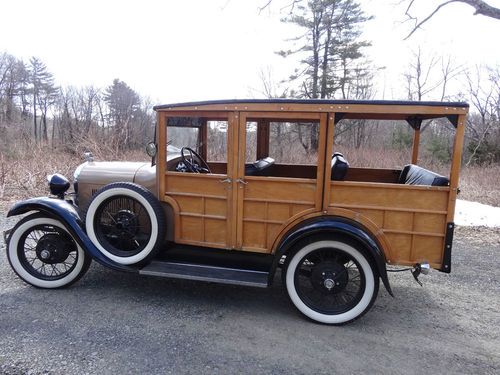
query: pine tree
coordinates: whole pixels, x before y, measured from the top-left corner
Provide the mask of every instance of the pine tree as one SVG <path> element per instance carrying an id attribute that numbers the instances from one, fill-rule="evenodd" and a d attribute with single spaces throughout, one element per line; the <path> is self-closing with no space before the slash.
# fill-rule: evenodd
<path id="1" fill-rule="evenodd" d="M 48 107 L 53 104 L 57 90 L 54 85 L 54 79 L 52 74 L 47 69 L 46 65 L 39 59 L 35 57 L 30 58 L 29 73 L 29 82 L 31 86 L 33 113 L 34 136 L 36 140 L 42 139 L 47 140 L 47 122 L 46 118 Z M 37 109 L 40 109 L 41 115 L 41 123 L 44 127 L 40 129 L 37 120 Z"/>
<path id="2" fill-rule="evenodd" d="M 140 108 L 140 96 L 124 82 L 116 78 L 111 85 L 105 90 L 104 99 L 109 109 L 108 119 L 113 124 L 115 131 L 115 139 L 120 147 L 129 145 L 133 120 L 135 115 Z"/>
<path id="3" fill-rule="evenodd" d="M 331 98 L 337 96 L 340 91 L 341 98 L 347 98 L 350 91 L 349 86 L 360 79 L 361 70 L 360 63 L 364 57 L 363 49 L 371 45 L 369 41 L 360 40 L 362 24 L 372 18 L 365 15 L 357 2 L 353 0 L 310 0 L 303 4 L 295 7 L 294 13 L 282 21 L 295 24 L 306 30 L 304 34 L 292 40 L 299 45 L 294 50 L 282 51 L 278 53 L 284 57 L 296 54 L 304 55 L 300 62 L 300 66 L 290 78 L 300 83 L 297 96 L 308 98 Z"/>

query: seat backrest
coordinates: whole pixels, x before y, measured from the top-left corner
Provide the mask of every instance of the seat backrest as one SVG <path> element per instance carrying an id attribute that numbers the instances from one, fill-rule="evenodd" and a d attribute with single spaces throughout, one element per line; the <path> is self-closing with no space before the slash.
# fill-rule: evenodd
<path id="1" fill-rule="evenodd" d="M 404 167 L 400 174 L 398 182 L 401 184 L 419 185 L 440 186 L 449 186 L 449 179 L 445 177 L 421 167 L 416 165 L 410 164 Z"/>
<path id="2" fill-rule="evenodd" d="M 337 152 L 333 154 L 331 162 L 331 180 L 334 180 L 339 181 L 344 180 L 345 177 L 349 167 L 349 165 L 347 161 L 344 157 L 342 153 Z"/>
<path id="3" fill-rule="evenodd" d="M 274 159 L 270 157 L 266 157 L 258 160 L 251 164 L 245 166 L 245 175 L 249 176 L 256 175 L 262 175 L 264 172 L 264 170 L 270 167 L 275 164 L 275 159 Z"/>

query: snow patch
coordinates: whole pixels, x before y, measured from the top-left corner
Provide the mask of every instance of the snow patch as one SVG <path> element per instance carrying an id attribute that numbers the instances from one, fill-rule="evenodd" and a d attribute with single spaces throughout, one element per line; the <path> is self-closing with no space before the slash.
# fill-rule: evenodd
<path id="1" fill-rule="evenodd" d="M 500 227 L 500 207 L 496 207 L 474 202 L 462 200 L 456 200 L 455 216 L 454 221 L 456 225 L 467 226 L 477 226 L 496 227 Z"/>

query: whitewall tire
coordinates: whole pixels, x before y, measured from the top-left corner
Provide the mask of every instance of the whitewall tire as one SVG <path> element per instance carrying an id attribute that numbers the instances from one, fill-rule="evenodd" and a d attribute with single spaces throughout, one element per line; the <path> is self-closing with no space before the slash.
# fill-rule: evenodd
<path id="1" fill-rule="evenodd" d="M 165 222 L 164 213 L 159 201 L 149 191 L 138 185 L 130 183 L 112 183 L 102 188 L 95 193 L 88 205 L 85 216 L 85 223 L 87 235 L 102 254 L 118 264 L 129 265 L 145 262 L 154 256 L 159 250 L 162 244 L 165 233 Z"/>
<path id="2" fill-rule="evenodd" d="M 347 323 L 360 317 L 370 309 L 374 302 L 378 293 L 379 281 L 378 275 L 362 252 L 355 245 L 345 241 L 320 238 L 313 241 L 308 241 L 299 245 L 291 257 L 287 260 L 284 280 L 290 300 L 301 313 L 313 320 L 321 323 L 337 325 Z"/>
<path id="3" fill-rule="evenodd" d="M 15 226 L 10 234 L 7 245 L 7 255 L 9 263 L 17 275 L 25 282 L 39 288 L 61 288 L 72 284 L 82 277 L 88 269 L 91 262 L 90 258 L 71 236 L 60 221 L 38 214 L 33 214 L 24 218 Z"/>

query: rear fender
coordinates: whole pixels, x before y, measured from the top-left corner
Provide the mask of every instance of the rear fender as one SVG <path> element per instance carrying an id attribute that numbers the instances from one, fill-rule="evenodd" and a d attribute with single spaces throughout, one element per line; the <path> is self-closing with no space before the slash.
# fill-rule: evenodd
<path id="1" fill-rule="evenodd" d="M 38 197 L 16 203 L 7 213 L 7 217 L 19 215 L 32 211 L 40 212 L 60 221 L 65 227 L 86 253 L 99 263 L 105 266 L 116 270 L 133 272 L 137 272 L 137 269 L 119 264 L 107 258 L 96 248 L 83 229 L 85 227 L 77 208 L 69 201 L 56 198 L 44 197 Z"/>
<path id="2" fill-rule="evenodd" d="M 386 289 L 391 296 L 394 296 L 389 281 L 386 268 L 386 259 L 382 248 L 376 240 L 372 236 L 369 231 L 358 223 L 345 218 L 328 216 L 330 217 L 325 217 L 309 219 L 293 228 L 283 237 L 275 253 L 276 254 L 270 274 L 270 284 L 276 269 L 282 256 L 287 254 L 293 247 L 300 240 L 313 235 L 323 234 L 340 235 L 347 237 L 361 244 L 367 254 L 373 261 L 378 271 L 380 277 Z"/>

